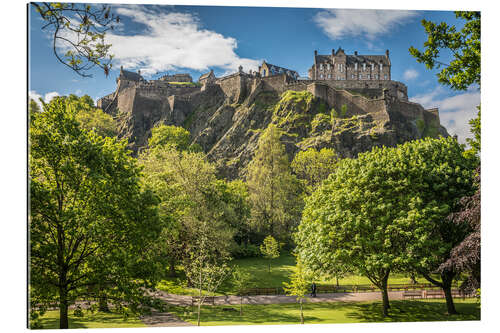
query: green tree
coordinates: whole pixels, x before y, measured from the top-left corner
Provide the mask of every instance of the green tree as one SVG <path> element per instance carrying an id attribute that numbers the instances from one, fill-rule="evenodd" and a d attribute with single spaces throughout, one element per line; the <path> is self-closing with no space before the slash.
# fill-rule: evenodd
<path id="1" fill-rule="evenodd" d="M 454 25 L 449 26 L 445 21 L 438 24 L 423 19 L 422 23 L 428 36 L 428 40 L 424 43 L 425 51 L 420 51 L 412 46 L 409 50 L 410 54 L 416 58 L 419 63 L 424 63 L 428 69 L 445 67 L 437 74 L 439 83 L 447 85 L 456 90 L 464 90 L 473 84 L 480 85 L 481 77 L 481 16 L 480 12 L 463 11 L 455 11 L 456 17 L 465 20 L 463 28 L 458 32 Z M 446 55 L 451 54 L 452 61 L 447 62 L 440 60 L 443 50 Z"/>
<path id="2" fill-rule="evenodd" d="M 217 251 L 219 239 L 212 237 L 210 221 L 202 220 L 198 224 L 198 234 L 190 245 L 189 253 L 190 259 L 185 267 L 186 275 L 198 292 L 197 317 L 197 326 L 200 326 L 201 314 L 201 308 L 207 296 L 215 292 L 225 279 L 229 273 L 229 269 L 227 265 L 228 257 L 226 252 Z"/>
<path id="3" fill-rule="evenodd" d="M 451 212 L 459 198 L 471 188 L 471 163 L 463 155 L 463 148 L 452 138 L 428 139 L 405 143 L 395 148 L 375 148 L 369 152 L 359 154 L 357 159 L 342 159 L 335 173 L 326 180 L 308 200 L 296 238 L 298 256 L 309 269 L 322 271 L 338 263 L 351 267 L 366 277 L 382 291 L 383 314 L 388 315 L 389 303 L 387 288 L 387 281 L 391 271 L 424 270 L 430 273 L 454 245 L 453 239 L 460 238 L 460 231 L 445 222 L 446 215 Z M 443 288 L 448 295 L 449 288 L 447 284 Z"/>
<path id="4" fill-rule="evenodd" d="M 191 141 L 191 137 L 190 132 L 185 129 L 181 127 L 174 126 L 162 125 L 156 126 L 152 129 L 152 134 L 148 141 L 149 148 L 154 148 L 159 146 L 172 145 L 178 150 L 184 151 L 189 149 Z"/>
<path id="5" fill-rule="evenodd" d="M 105 43 L 105 36 L 107 31 L 113 28 L 114 24 L 119 22 L 119 17 L 111 13 L 111 5 L 93 5 L 78 3 L 47 3 L 49 2 L 37 3 L 35 2 L 31 4 L 44 22 L 42 29 L 51 32 L 52 46 L 54 54 L 58 61 L 71 69 L 79 75 L 85 77 L 92 77 L 89 71 L 96 67 L 101 68 L 107 77 L 112 66 L 111 62 L 113 58 L 109 51 L 111 45 Z"/>
<path id="6" fill-rule="evenodd" d="M 130 311 L 137 313 L 147 311 L 152 304 L 150 298 L 144 295 L 143 289 L 152 286 L 156 282 L 155 263 L 148 258 L 148 248 L 156 239 L 160 230 L 156 210 L 156 200 L 150 191 L 141 191 L 139 185 L 140 169 L 126 151 L 125 142 L 99 136 L 95 132 L 82 129 L 76 118 L 78 110 L 72 101 L 62 98 L 56 98 L 44 107 L 44 112 L 39 113 L 31 122 L 29 132 L 30 147 L 29 164 L 29 200 L 30 204 L 29 231 L 30 242 L 29 277 L 30 309 L 32 313 L 42 311 L 53 302 L 59 305 L 60 319 L 60 328 L 68 328 L 68 307 L 78 298 L 107 298 L 115 303 L 116 308 L 124 313 Z"/>
<path id="7" fill-rule="evenodd" d="M 255 154 L 248 167 L 247 183 L 249 188 L 249 198 L 251 203 L 253 223 L 258 230 L 281 240 L 287 240 L 293 229 L 298 223 L 303 205 L 302 192 L 302 187 L 299 181 L 291 172 L 289 162 L 283 145 L 280 141 L 281 131 L 272 123 L 260 136 Z"/>
<path id="8" fill-rule="evenodd" d="M 271 260 L 279 257 L 280 253 L 279 252 L 279 245 L 277 241 L 270 235 L 264 239 L 264 240 L 260 247 L 260 250 L 264 257 L 269 260 L 268 262 L 269 272 L 270 274 L 271 268 Z"/>
<path id="9" fill-rule="evenodd" d="M 466 141 L 469 145 L 470 149 L 466 151 L 466 155 L 473 157 L 473 156 L 480 157 L 481 145 L 481 106 L 478 106 L 478 113 L 477 117 L 470 120 L 469 119 L 470 131 L 474 136 L 471 138 L 467 138 Z"/>
<path id="10" fill-rule="evenodd" d="M 242 270 L 239 266 L 235 266 L 233 271 L 232 274 L 232 280 L 234 289 L 240 297 L 240 317 L 243 313 L 243 306 L 242 308 L 243 301 L 243 297 L 246 290 L 251 287 L 251 283 L 252 279 L 250 274 Z"/>
<path id="11" fill-rule="evenodd" d="M 214 166 L 206 161 L 205 154 L 186 151 L 178 151 L 175 146 L 165 145 L 146 150 L 139 158 L 139 162 L 144 168 L 143 186 L 150 188 L 160 198 L 159 213 L 164 229 L 165 239 L 163 252 L 170 264 L 170 273 L 175 275 L 175 265 L 181 261 L 185 267 L 189 264 L 191 249 L 201 235 L 199 231 L 203 231 L 210 240 L 214 251 L 222 256 L 227 256 L 233 240 L 234 230 L 231 226 L 237 223 L 232 220 L 241 217 L 232 206 L 232 201 L 237 202 L 225 185 L 216 178 Z"/>
<path id="12" fill-rule="evenodd" d="M 308 150 L 298 152 L 295 156 L 291 164 L 292 169 L 299 179 L 305 180 L 308 194 L 312 193 L 315 188 L 320 185 L 322 181 L 326 179 L 335 170 L 338 158 L 334 150 L 329 148 L 323 148 L 319 151 L 313 148 L 309 148 Z"/>
<path id="13" fill-rule="evenodd" d="M 290 283 L 283 282 L 285 293 L 289 295 L 295 296 L 300 305 L 300 316 L 301 324 L 304 324 L 303 307 L 303 300 L 306 299 L 306 296 L 310 282 L 310 276 L 306 272 L 301 262 L 298 260 L 296 266 L 290 278 Z"/>

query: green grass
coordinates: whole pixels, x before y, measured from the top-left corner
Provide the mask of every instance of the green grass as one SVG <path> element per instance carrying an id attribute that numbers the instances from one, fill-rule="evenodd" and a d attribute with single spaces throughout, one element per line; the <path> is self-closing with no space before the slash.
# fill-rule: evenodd
<path id="1" fill-rule="evenodd" d="M 231 264 L 233 265 L 237 265 L 244 271 L 248 273 L 253 277 L 253 281 L 256 287 L 281 287 L 284 282 L 289 282 L 289 276 L 293 273 L 293 269 L 295 265 L 295 257 L 288 253 L 282 253 L 280 257 L 271 261 L 271 273 L 268 272 L 268 260 L 260 257 L 256 258 L 249 258 L 233 260 Z M 339 279 L 339 285 L 362 285 L 371 284 L 368 278 L 356 275 L 349 275 L 344 278 Z M 391 284 L 395 284 L 410 283 L 410 278 L 402 274 L 391 274 L 388 283 Z M 324 279 L 316 282 L 322 284 L 336 284 L 336 279 Z M 418 279 L 419 282 L 427 282 L 422 279 Z"/>
<path id="2" fill-rule="evenodd" d="M 273 288 L 282 287 L 284 282 L 290 282 L 289 277 L 293 272 L 295 264 L 295 257 L 290 254 L 285 252 L 280 255 L 280 257 L 271 261 L 271 272 L 268 271 L 268 260 L 262 257 L 236 259 L 231 262 L 231 266 L 237 265 L 245 272 L 249 273 L 252 277 L 251 287 L 260 288 Z M 158 289 L 162 290 L 168 293 L 196 296 L 198 293 L 197 289 L 187 287 L 187 282 L 181 267 L 178 267 L 178 277 L 165 279 L 158 285 Z M 338 280 L 340 285 L 371 285 L 369 279 L 363 276 L 353 275 L 349 275 Z M 402 274 L 391 273 L 388 284 L 410 284 L 410 278 Z M 230 281 L 225 281 L 214 295 L 236 294 Z M 316 281 L 317 285 L 326 284 L 332 285 L 336 284 L 336 279 L 321 279 Z M 417 281 L 421 283 L 428 283 L 425 279 L 417 277 Z"/>
<path id="3" fill-rule="evenodd" d="M 480 305 L 473 299 L 455 301 L 456 310 L 461 314 L 454 316 L 446 315 L 446 306 L 444 300 L 391 301 L 390 317 L 383 318 L 382 314 L 381 302 L 348 302 L 314 303 L 304 304 L 305 324 L 353 323 L 374 322 L 398 322 L 480 320 Z M 243 305 L 243 316 L 239 316 L 239 306 L 203 306 L 201 314 L 201 324 L 205 326 L 228 325 L 255 325 L 264 324 L 269 325 L 300 324 L 300 312 L 298 304 L 272 304 L 268 305 Z M 183 320 L 196 324 L 196 312 L 190 312 L 190 307 L 173 307 L 172 310 Z M 222 308 L 233 308 L 235 311 L 223 311 Z"/>
<path id="4" fill-rule="evenodd" d="M 84 317 L 75 317 L 72 311 L 70 311 L 69 320 L 69 328 L 116 328 L 139 327 L 147 327 L 140 319 L 136 317 L 125 319 L 121 314 L 113 313 L 97 313 L 91 314 L 84 311 Z M 47 311 L 40 319 L 43 329 L 59 329 L 59 311 Z"/>

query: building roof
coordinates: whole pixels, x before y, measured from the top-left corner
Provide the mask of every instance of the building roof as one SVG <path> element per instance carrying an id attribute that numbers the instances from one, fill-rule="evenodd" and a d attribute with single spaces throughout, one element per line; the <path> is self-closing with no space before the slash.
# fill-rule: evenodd
<path id="1" fill-rule="evenodd" d="M 377 63 L 375 64 L 381 63 L 385 65 L 389 65 L 390 63 L 388 57 L 385 55 L 346 55 L 346 63 L 347 65 L 351 65 L 357 62 L 358 63 L 364 63 L 362 62 L 371 63 Z M 316 58 L 316 62 L 319 63 L 330 62 L 332 58 L 331 59 L 331 55 L 317 55 Z"/>
<path id="2" fill-rule="evenodd" d="M 124 79 L 132 81 L 139 81 L 143 80 L 142 76 L 140 74 L 133 72 L 121 69 L 120 74 L 120 78 L 124 78 Z"/>
<path id="3" fill-rule="evenodd" d="M 210 72 L 203 74 L 200 76 L 199 80 L 208 78 L 212 73 L 213 76 L 213 70 L 210 71 Z"/>
<path id="4" fill-rule="evenodd" d="M 298 77 L 298 73 L 296 71 L 282 67 L 276 65 L 270 64 L 266 62 L 263 62 L 263 64 L 266 64 L 272 74 L 279 74 L 284 73 L 284 74 L 288 72 L 293 76 L 294 76 Z M 274 73 L 273 71 L 274 69 Z"/>

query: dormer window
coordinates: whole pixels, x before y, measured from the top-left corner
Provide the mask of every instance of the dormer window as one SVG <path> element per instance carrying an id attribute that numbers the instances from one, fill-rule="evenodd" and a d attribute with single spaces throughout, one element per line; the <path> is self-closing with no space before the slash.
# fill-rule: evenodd
<path id="1" fill-rule="evenodd" d="M 372 62 L 371 66 L 371 70 L 374 71 L 374 65 Z"/>
<path id="2" fill-rule="evenodd" d="M 323 70 L 323 64 L 321 62 L 320 66 L 320 70 Z"/>
<path id="3" fill-rule="evenodd" d="M 363 63 L 363 71 L 366 71 L 366 63 Z"/>
<path id="4" fill-rule="evenodd" d="M 383 68 L 383 64 L 381 62 L 379 65 L 379 69 L 381 72 Z"/>
<path id="5" fill-rule="evenodd" d="M 358 70 L 358 63 L 355 63 L 355 70 Z"/>

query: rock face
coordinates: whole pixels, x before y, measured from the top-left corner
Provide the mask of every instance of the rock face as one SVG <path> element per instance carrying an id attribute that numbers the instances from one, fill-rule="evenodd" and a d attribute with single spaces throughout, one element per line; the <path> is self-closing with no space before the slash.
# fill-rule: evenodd
<path id="1" fill-rule="evenodd" d="M 190 131 L 194 142 L 200 145 L 217 167 L 221 176 L 231 179 L 246 177 L 246 167 L 252 158 L 261 132 L 272 122 L 283 130 L 282 141 L 291 160 L 298 151 L 313 148 L 331 147 L 342 157 L 353 157 L 376 146 L 394 146 L 403 142 L 429 136 L 449 135 L 440 124 L 438 109 L 424 109 L 421 105 L 408 102 L 405 87 L 402 83 L 393 81 L 378 81 L 377 86 L 372 82 L 364 86 L 357 82 L 343 81 L 340 88 L 327 81 L 296 81 L 285 75 L 266 77 L 239 72 L 222 78 L 205 82 L 203 86 L 191 85 L 177 85 L 162 81 L 129 80 L 124 76 L 117 79 L 117 91 L 98 100 L 98 106 L 115 117 L 119 123 L 120 137 L 128 139 L 130 148 L 135 154 L 146 146 L 153 127 L 158 124 L 182 126 Z"/>

